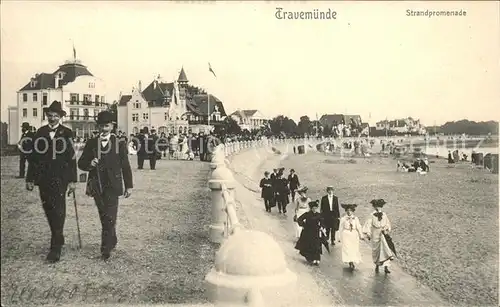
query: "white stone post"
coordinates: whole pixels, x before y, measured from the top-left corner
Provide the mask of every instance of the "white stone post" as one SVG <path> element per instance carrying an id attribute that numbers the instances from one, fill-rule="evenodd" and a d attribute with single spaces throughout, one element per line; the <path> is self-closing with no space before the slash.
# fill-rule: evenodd
<path id="1" fill-rule="evenodd" d="M 226 168 L 224 156 L 222 154 L 219 146 L 215 152 L 211 167 L 213 169 L 209 183 L 209 187 L 211 190 L 211 224 L 209 227 L 209 237 L 211 242 L 216 243 L 221 243 L 224 239 L 225 225 L 227 218 L 225 204 L 222 193 L 222 185 L 224 184 L 228 190 L 229 194 L 234 197 L 235 182 L 232 174 L 230 170 Z"/>
<path id="2" fill-rule="evenodd" d="M 265 232 L 243 229 L 230 236 L 222 245 L 216 256 L 215 266 L 205 278 L 208 298 L 216 307 L 229 306 L 260 306 L 279 307 L 284 298 L 289 299 L 296 291 L 292 288 L 296 285 L 297 275 L 288 269 L 284 254 L 277 242 Z"/>

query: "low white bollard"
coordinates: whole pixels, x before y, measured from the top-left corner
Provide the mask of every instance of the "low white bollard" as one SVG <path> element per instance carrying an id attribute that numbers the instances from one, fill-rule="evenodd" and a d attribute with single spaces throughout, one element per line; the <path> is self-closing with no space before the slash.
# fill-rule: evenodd
<path id="1" fill-rule="evenodd" d="M 293 289 L 297 280 L 297 275 L 288 269 L 284 253 L 276 241 L 266 233 L 258 231 L 242 229 L 229 237 L 222 245 L 216 256 L 215 268 L 211 270 L 205 278 L 208 298 L 216 306 L 260 306 L 279 307 L 281 302 L 295 293 Z"/>

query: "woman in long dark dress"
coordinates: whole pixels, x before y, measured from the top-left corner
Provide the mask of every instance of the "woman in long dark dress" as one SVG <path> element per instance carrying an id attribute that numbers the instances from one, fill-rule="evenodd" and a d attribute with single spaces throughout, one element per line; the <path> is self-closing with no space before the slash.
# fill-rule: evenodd
<path id="1" fill-rule="evenodd" d="M 299 250 L 301 255 L 305 257 L 308 262 L 315 265 L 319 265 L 322 252 L 322 246 L 320 238 L 320 231 L 323 226 L 323 219 L 319 211 L 319 201 L 317 200 L 309 203 L 310 210 L 297 218 L 297 222 L 303 229 L 299 239 L 295 246 L 295 248 Z"/>

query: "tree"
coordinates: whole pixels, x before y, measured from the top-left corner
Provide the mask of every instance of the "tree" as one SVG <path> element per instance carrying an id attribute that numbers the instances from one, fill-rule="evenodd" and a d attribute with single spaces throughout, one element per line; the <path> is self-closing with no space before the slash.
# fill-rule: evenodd
<path id="1" fill-rule="evenodd" d="M 226 134 L 240 134 L 242 131 L 239 125 L 238 124 L 232 117 L 228 116 L 222 121 L 221 125 L 216 126 L 216 132 L 218 132 L 223 135 Z"/>
<path id="2" fill-rule="evenodd" d="M 108 111 L 111 112 L 114 116 L 114 121 L 117 122 L 117 111 L 118 103 L 119 102 L 115 101 L 110 105 L 109 104 Z"/>
<path id="3" fill-rule="evenodd" d="M 295 135 L 297 132 L 297 124 L 291 119 L 283 115 L 278 115 L 278 116 L 269 121 L 270 129 L 272 133 L 272 134 L 277 135 L 284 133 L 284 134 L 289 135 Z"/>
<path id="4" fill-rule="evenodd" d="M 313 126 L 311 121 L 308 116 L 301 116 L 298 125 L 298 132 L 300 135 L 304 135 L 306 134 L 310 135 L 313 134 Z"/>

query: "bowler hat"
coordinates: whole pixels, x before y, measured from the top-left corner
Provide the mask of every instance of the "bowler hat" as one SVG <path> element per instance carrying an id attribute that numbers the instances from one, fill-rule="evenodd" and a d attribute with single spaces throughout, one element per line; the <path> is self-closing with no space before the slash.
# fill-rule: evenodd
<path id="1" fill-rule="evenodd" d="M 109 111 L 103 111 L 99 113 L 98 113 L 96 122 L 98 123 L 96 124 L 103 124 L 114 123 L 114 114 Z"/>
<path id="2" fill-rule="evenodd" d="M 30 128 L 30 124 L 27 122 L 23 122 L 21 127 L 24 128 L 29 129 Z"/>
<path id="3" fill-rule="evenodd" d="M 66 113 L 62 108 L 61 102 L 54 100 L 49 107 L 44 108 L 43 111 L 46 112 L 54 112 L 60 115 L 61 116 L 65 116 L 66 114 Z"/>

